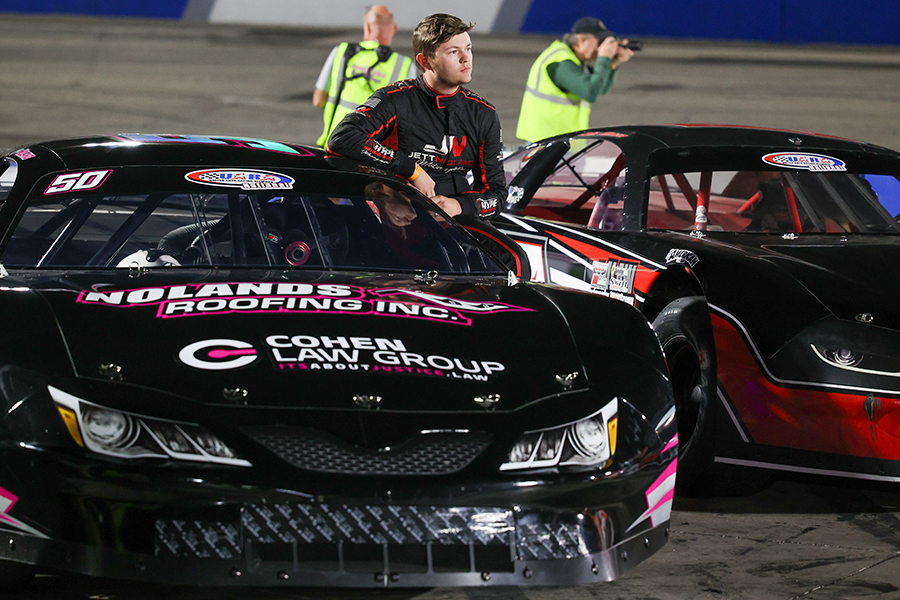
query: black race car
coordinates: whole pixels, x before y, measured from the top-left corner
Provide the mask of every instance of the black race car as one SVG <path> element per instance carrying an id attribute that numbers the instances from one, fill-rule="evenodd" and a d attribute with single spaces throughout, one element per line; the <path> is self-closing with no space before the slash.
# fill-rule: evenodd
<path id="1" fill-rule="evenodd" d="M 43 142 L 16 149 L 0 158 L 0 314 L 6 316 L 0 334 L 0 528 L 0 577 L 7 588 L 27 581 L 36 570 L 180 584 L 278 586 L 566 585 L 612 579 L 665 544 L 674 486 L 677 444 L 673 397 L 663 354 L 647 319 L 626 304 L 584 293 L 518 281 L 486 248 L 403 181 L 312 149 L 262 140 L 168 135 L 116 135 Z"/>
<path id="2" fill-rule="evenodd" d="M 653 322 L 665 352 L 675 388 L 680 446 L 678 486 L 686 494 L 719 493 L 752 471 L 722 467 L 732 465 L 900 482 L 900 229 L 895 218 L 900 209 L 900 153 L 868 144 L 813 134 L 740 127 L 651 125 L 593 130 L 561 136 L 522 148 L 504 160 L 512 188 L 502 228 L 529 253 L 533 279 L 585 290 L 636 306 Z"/>

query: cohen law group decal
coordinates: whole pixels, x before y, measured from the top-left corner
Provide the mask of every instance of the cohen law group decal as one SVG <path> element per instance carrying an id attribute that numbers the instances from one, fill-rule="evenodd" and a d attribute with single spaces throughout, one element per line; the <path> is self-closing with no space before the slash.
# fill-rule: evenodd
<path id="1" fill-rule="evenodd" d="M 257 359 L 257 352 L 253 345 L 239 340 L 223 339 L 212 339 L 195 342 L 183 348 L 178 355 L 179 359 L 186 365 L 203 370 L 226 370 L 238 368 L 249 365 Z"/>
<path id="2" fill-rule="evenodd" d="M 440 354 L 430 354 L 411 350 L 405 341 L 395 338 L 340 336 L 284 335 L 266 336 L 262 350 L 270 359 L 276 370 L 298 372 L 329 371 L 340 372 L 359 371 L 439 377 L 488 382 L 493 376 L 506 370 L 505 365 L 496 361 L 457 357 Z M 257 359 L 259 353 L 253 344 L 241 340 L 225 339 L 211 339 L 194 342 L 178 352 L 178 359 L 191 368 L 216 371 L 241 368 L 251 364 Z"/>
<path id="3" fill-rule="evenodd" d="M 769 153 L 762 157 L 763 162 L 781 167 L 819 172 L 847 171 L 846 163 L 836 158 L 824 155 L 808 153 L 787 152 Z"/>
<path id="4" fill-rule="evenodd" d="M 76 303 L 117 307 L 134 307 L 157 306 L 156 318 L 173 318 L 243 313 L 305 313 L 363 315 L 378 315 L 420 319 L 466 325 L 471 325 L 471 314 L 493 314 L 503 312 L 532 310 L 499 302 L 462 300 L 419 291 L 396 288 L 368 289 L 356 286 L 337 284 L 277 283 L 247 283 L 207 283 L 108 291 L 82 291 L 78 297 Z"/>
<path id="5" fill-rule="evenodd" d="M 263 189 L 293 189 L 294 179 L 288 176 L 273 172 L 257 170 L 235 169 L 205 169 L 191 172 L 185 175 L 186 179 L 195 183 L 224 187 L 240 188 L 244 190 Z"/>

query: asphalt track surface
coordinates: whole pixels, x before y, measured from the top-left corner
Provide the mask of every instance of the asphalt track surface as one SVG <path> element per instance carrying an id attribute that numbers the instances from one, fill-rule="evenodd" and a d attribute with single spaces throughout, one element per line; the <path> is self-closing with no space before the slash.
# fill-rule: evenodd
<path id="1" fill-rule="evenodd" d="M 319 69 L 333 44 L 359 36 L 359 31 L 284 29 L 113 19 L 27 17 L 1 14 L 0 149 L 56 137 L 119 132 L 206 134 L 268 138 L 311 144 L 320 133 L 320 112 L 311 105 L 312 88 Z M 575 588 L 535 588 L 521 587 L 363 591 L 354 590 L 185 588 L 140 585 L 75 577 L 39 576 L 30 592 L 6 597 L 26 599 L 195 600 L 362 598 L 417 600 L 498 599 L 502 600 L 659 599 L 793 599 L 824 600 L 855 598 L 900 599 L 900 485 L 880 485 L 777 474 L 754 493 L 707 499 L 676 498 L 668 545 L 618 581 Z M 612 93 L 596 103 L 591 126 L 665 122 L 743 124 L 813 131 L 869 141 L 900 150 L 900 48 L 817 46 L 796 47 L 645 39 L 645 48 L 620 74 Z M 471 87 L 497 106 L 509 146 L 519 145 L 513 134 L 528 67 L 551 38 L 524 36 L 483 37 L 474 29 L 475 77 Z M 399 33 L 394 46 L 410 54 L 408 32 Z"/>

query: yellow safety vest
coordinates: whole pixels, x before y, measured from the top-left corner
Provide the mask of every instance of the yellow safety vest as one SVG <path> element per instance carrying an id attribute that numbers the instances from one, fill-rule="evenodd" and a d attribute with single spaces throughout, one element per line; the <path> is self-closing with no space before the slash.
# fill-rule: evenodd
<path id="1" fill-rule="evenodd" d="M 380 46 L 377 41 L 371 40 L 356 44 L 342 43 L 336 53 L 331 75 L 327 101 L 324 110 L 324 127 L 323 132 L 316 144 L 324 148 L 325 143 L 333 130 L 346 114 L 353 111 L 375 91 L 406 76 L 412 65 L 412 59 L 392 51 L 386 46 Z"/>
<path id="2" fill-rule="evenodd" d="M 520 111 L 516 134 L 519 139 L 530 142 L 537 141 L 554 135 L 588 129 L 591 104 L 575 95 L 565 92 L 556 86 L 550 78 L 547 69 L 549 65 L 567 60 L 582 64 L 572 49 L 562 41 L 557 40 L 552 43 L 537 59 L 530 70 Z"/>

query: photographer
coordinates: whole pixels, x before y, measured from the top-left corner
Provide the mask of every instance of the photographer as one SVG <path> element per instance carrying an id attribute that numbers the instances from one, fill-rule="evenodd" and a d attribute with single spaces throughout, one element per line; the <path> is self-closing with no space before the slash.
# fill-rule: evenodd
<path id="1" fill-rule="evenodd" d="M 616 70 L 632 57 L 639 44 L 629 44 L 628 40 L 620 40 L 596 18 L 584 17 L 575 22 L 571 31 L 560 40 L 554 41 L 537 59 L 530 70 L 520 112 L 516 135 L 523 141 L 532 142 L 555 135 L 589 128 L 590 105 L 600 96 L 608 93 L 614 82 Z"/>

